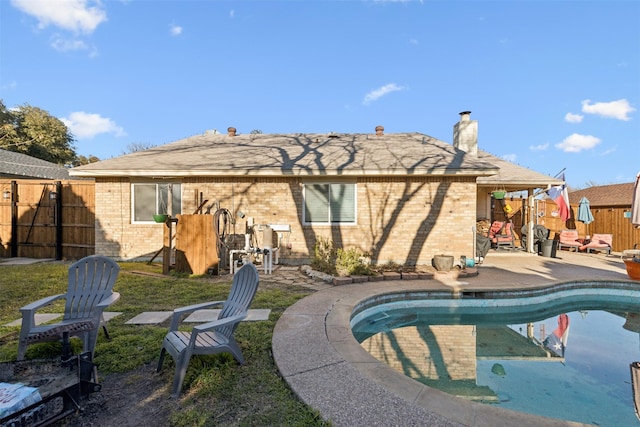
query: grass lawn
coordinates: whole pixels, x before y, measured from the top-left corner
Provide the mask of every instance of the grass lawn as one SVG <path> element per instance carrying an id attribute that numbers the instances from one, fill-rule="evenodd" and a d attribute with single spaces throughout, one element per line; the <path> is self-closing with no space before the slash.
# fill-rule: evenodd
<path id="1" fill-rule="evenodd" d="M 280 376 L 271 355 L 271 342 L 274 326 L 285 309 L 311 292 L 300 286 L 276 284 L 263 280 L 251 307 L 272 310 L 268 321 L 243 322 L 234 333 L 242 348 L 246 364 L 240 367 L 230 354 L 192 357 L 184 384 L 180 404 L 170 417 L 169 422 L 172 426 L 236 425 L 241 426 L 285 425 L 290 426 L 318 426 L 329 425 L 320 419 L 319 415 L 297 399 Z M 108 322 L 110 341 L 100 332 L 96 349 L 95 361 L 99 368 L 100 377 L 130 372 L 142 366 L 156 363 L 169 322 L 159 325 L 125 325 L 126 321 L 145 311 L 170 311 L 177 307 L 201 302 L 226 299 L 230 286 L 230 278 L 223 280 L 217 277 L 161 276 L 161 264 L 122 262 L 120 275 L 114 289 L 121 294 L 121 299 L 107 310 L 124 313 Z M 0 266 L 0 325 L 4 325 L 20 317 L 19 308 L 42 297 L 66 292 L 68 263 L 55 262 L 20 266 Z M 0 363 L 16 359 L 19 327 L 0 326 Z M 60 343 L 44 343 L 28 346 L 26 359 L 60 357 Z M 162 374 L 170 386 L 173 379 L 174 365 L 171 357 L 166 357 Z M 63 312 L 63 301 L 44 310 L 49 313 Z M 79 340 L 73 339 L 74 351 L 80 353 L 81 347 Z"/>

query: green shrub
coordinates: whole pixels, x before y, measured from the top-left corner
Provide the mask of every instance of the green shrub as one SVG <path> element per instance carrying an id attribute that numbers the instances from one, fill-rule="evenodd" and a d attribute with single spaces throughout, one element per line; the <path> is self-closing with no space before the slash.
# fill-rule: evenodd
<path id="1" fill-rule="evenodd" d="M 333 244 L 333 241 L 319 236 L 316 240 L 314 247 L 314 255 L 311 261 L 311 265 L 315 270 L 332 275 L 336 273 L 336 260 L 337 254 Z"/>
<path id="2" fill-rule="evenodd" d="M 332 240 L 322 237 L 318 237 L 314 246 L 314 254 L 310 265 L 316 270 L 327 274 L 343 276 L 358 275 L 374 275 L 375 273 L 371 267 L 368 260 L 368 255 L 356 248 L 345 249 L 339 248 L 336 249 Z"/>
<path id="3" fill-rule="evenodd" d="M 337 248 L 336 267 L 336 271 L 340 276 L 361 275 L 373 275 L 374 273 L 367 260 L 368 255 L 356 248 L 351 248 L 347 249 Z"/>

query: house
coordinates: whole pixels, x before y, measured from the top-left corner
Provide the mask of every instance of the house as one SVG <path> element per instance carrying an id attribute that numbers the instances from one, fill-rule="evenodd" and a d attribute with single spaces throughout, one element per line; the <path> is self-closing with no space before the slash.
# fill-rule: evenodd
<path id="1" fill-rule="evenodd" d="M 532 193 L 537 188 L 559 185 L 561 181 L 518 166 L 478 149 L 477 122 L 470 119 L 470 112 L 463 112 L 453 131 L 453 145 L 420 133 L 385 133 L 381 125 L 369 134 L 239 134 L 230 126 L 227 134 L 205 133 L 164 145 L 72 169 L 71 176 L 96 179 L 96 253 L 123 259 L 151 257 L 163 244 L 163 224 L 153 223 L 152 215 L 162 210 L 172 215 L 199 213 L 204 205 L 227 209 L 236 219 L 233 232 L 242 235 L 246 230 L 246 222 L 254 221 L 254 225 L 283 224 L 290 225 L 289 250 L 279 255 L 290 263 L 308 262 L 318 236 L 330 239 L 339 247 L 355 247 L 370 254 L 374 263 L 430 264 L 434 254 L 473 255 L 476 219 L 491 214 L 491 193 L 495 188 Z"/>
<path id="2" fill-rule="evenodd" d="M 591 207 L 598 208 L 621 207 L 626 207 L 630 209 L 632 204 L 632 197 L 634 190 L 634 182 L 628 182 L 630 183 L 614 184 L 588 187 L 588 188 L 568 192 L 570 203 L 577 205 L 582 197 L 586 197 L 589 201 Z"/>
<path id="3" fill-rule="evenodd" d="M 20 153 L 0 149 L 0 178 L 13 179 L 39 179 L 66 180 L 70 179 L 69 173 L 69 169 L 59 165 Z"/>

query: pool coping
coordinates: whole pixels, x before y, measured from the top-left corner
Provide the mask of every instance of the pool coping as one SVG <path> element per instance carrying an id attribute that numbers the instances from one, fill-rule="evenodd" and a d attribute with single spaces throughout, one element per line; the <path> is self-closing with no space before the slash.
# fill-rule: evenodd
<path id="1" fill-rule="evenodd" d="M 477 292 L 537 289 L 571 281 L 590 281 L 635 283 L 627 278 L 623 262 L 617 257 L 562 254 L 560 259 L 545 259 L 531 254 L 515 253 L 496 258 L 481 268 L 477 278 L 370 282 L 331 287 L 302 299 L 285 311 L 276 325 L 272 344 L 274 359 L 282 376 L 297 396 L 317 411 L 322 418 L 337 426 L 377 425 L 490 426 L 494 427 L 520 425 L 553 426 L 580 426 L 584 424 L 536 416 L 461 399 L 424 385 L 403 375 L 369 355 L 357 342 L 351 333 L 350 324 L 351 314 L 356 306 L 369 298 L 394 292 L 444 291 L 457 292 L 461 290 Z"/>

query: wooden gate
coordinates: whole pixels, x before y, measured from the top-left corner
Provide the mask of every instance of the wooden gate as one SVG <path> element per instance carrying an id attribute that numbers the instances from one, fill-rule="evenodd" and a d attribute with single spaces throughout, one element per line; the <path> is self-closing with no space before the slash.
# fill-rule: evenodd
<path id="1" fill-rule="evenodd" d="M 0 180 L 0 257 L 18 257 L 66 259 L 79 259 L 95 252 L 95 186 L 93 181 Z"/>
<path id="2" fill-rule="evenodd" d="M 212 274 L 219 274 L 218 240 L 215 233 L 213 223 L 214 215 L 194 215 L 180 214 L 166 222 L 164 227 L 163 268 L 163 274 L 168 274 L 171 267 L 171 253 L 175 248 L 175 271 L 197 275 Z"/>

